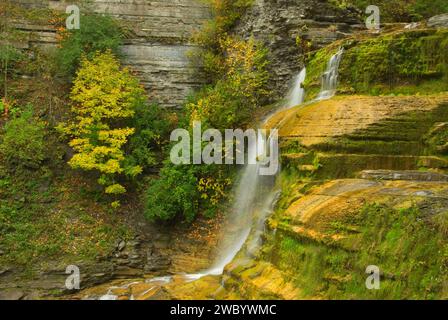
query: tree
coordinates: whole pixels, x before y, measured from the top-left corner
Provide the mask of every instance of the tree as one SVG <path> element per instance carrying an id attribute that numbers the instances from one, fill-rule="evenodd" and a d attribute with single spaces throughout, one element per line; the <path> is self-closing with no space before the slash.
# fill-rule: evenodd
<path id="1" fill-rule="evenodd" d="M 129 164 L 132 162 L 126 160 L 125 146 L 130 136 L 134 133 L 134 129 L 125 125 L 126 121 L 133 117 L 136 109 L 139 104 L 145 103 L 144 91 L 136 80 L 127 69 L 121 69 L 119 62 L 111 52 L 96 53 L 90 61 L 85 56 L 81 61 L 81 65 L 76 75 L 70 97 L 73 103 L 72 108 L 74 119 L 72 123 L 60 126 L 61 130 L 72 137 L 69 145 L 76 151 L 68 164 L 73 168 L 100 172 L 98 183 L 105 187 L 105 193 L 116 195 L 126 192 L 126 188 L 117 181 L 120 175 L 125 175 L 131 177 L 138 175 L 142 170 L 141 166 Z"/>

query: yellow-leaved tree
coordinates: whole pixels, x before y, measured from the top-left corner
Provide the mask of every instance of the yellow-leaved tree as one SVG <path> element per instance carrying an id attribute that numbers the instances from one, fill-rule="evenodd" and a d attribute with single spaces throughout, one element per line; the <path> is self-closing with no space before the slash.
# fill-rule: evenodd
<path id="1" fill-rule="evenodd" d="M 129 137 L 134 133 L 134 129 L 126 125 L 134 115 L 135 110 L 139 104 L 145 103 L 144 91 L 137 81 L 126 68 L 120 68 L 120 64 L 116 57 L 110 52 L 98 53 L 90 60 L 86 58 L 82 59 L 80 67 L 76 75 L 70 97 L 73 103 L 71 110 L 75 119 L 70 123 L 62 125 L 60 129 L 71 137 L 70 145 L 76 152 L 69 162 L 70 167 L 90 171 L 96 171 L 100 173 L 98 181 L 105 189 L 105 193 L 115 195 L 126 193 L 125 187 L 117 181 L 122 174 L 133 177 L 139 174 L 143 169 L 139 166 L 127 161 L 124 147 Z M 112 206 L 118 206 L 120 202 L 114 202 Z"/>

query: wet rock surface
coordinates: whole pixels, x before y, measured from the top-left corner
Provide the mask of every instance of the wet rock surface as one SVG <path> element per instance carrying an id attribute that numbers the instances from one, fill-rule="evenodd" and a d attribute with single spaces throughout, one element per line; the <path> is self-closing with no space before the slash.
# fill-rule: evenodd
<path id="1" fill-rule="evenodd" d="M 404 171 L 382 170 L 365 170 L 360 173 L 360 177 L 364 179 L 392 180 L 402 180 L 425 181 L 448 181 L 448 175 L 432 172 L 410 171 Z"/>
<path id="2" fill-rule="evenodd" d="M 427 23 L 427 25 L 430 27 L 443 28 L 448 28 L 448 14 L 442 14 L 430 18 Z"/>
<path id="3" fill-rule="evenodd" d="M 364 29 L 357 10 L 351 7 L 345 10 L 338 9 L 327 1 L 321 1 L 307 0 L 303 1 L 293 0 L 276 1 L 262 0 L 257 0 L 252 7 L 245 14 L 235 29 L 235 32 L 245 38 L 252 36 L 266 45 L 269 50 L 270 85 L 273 89 L 275 99 L 280 99 L 286 96 L 286 92 L 295 76 L 303 66 L 302 58 L 306 50 L 314 50 L 329 44 L 335 40 L 344 38 L 354 32 Z M 303 46 L 309 41 L 311 47 L 305 50 Z"/>

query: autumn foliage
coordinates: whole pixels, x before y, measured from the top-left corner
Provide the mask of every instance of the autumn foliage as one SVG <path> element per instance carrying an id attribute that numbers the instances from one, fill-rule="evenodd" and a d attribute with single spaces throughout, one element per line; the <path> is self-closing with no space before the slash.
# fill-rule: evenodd
<path id="1" fill-rule="evenodd" d="M 137 80 L 125 69 L 120 68 L 119 62 L 111 52 L 97 54 L 90 60 L 83 58 L 81 62 L 81 66 L 76 75 L 70 97 L 73 104 L 71 109 L 74 116 L 74 121 L 61 127 L 62 131 L 71 137 L 70 144 L 75 153 L 68 164 L 73 168 L 100 172 L 98 182 L 105 187 L 105 193 L 117 195 L 126 192 L 125 187 L 117 181 L 121 175 L 134 176 L 141 172 L 142 168 L 137 165 L 128 165 L 126 161 L 125 146 L 129 138 L 134 132 L 134 128 L 126 126 L 126 121 L 134 116 L 135 110 L 139 104 L 144 103 L 144 91 L 140 86 Z"/>

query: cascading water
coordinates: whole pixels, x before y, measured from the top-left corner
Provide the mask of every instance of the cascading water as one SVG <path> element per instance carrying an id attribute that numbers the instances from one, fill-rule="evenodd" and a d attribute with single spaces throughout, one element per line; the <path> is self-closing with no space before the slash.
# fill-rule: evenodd
<path id="1" fill-rule="evenodd" d="M 275 175 L 269 176 L 260 176 L 259 171 L 263 164 L 258 159 L 266 155 L 268 148 L 272 153 L 272 146 L 271 141 L 259 133 L 258 137 L 248 145 L 248 156 L 254 158 L 248 159 L 248 163 L 243 169 L 237 186 L 235 190 L 235 201 L 231 212 L 227 219 L 226 226 L 223 230 L 224 237 L 218 249 L 217 257 L 210 268 L 195 274 L 187 274 L 183 276 L 186 281 L 193 281 L 207 275 L 221 275 L 226 265 L 232 261 L 238 253 L 245 246 L 245 256 L 254 256 L 261 245 L 261 237 L 264 231 L 265 220 L 272 212 L 280 191 L 274 189 Z M 338 67 L 344 50 L 339 50 L 329 61 L 327 70 L 323 75 L 322 90 L 318 96 L 318 100 L 330 98 L 335 94 L 337 82 Z M 291 90 L 284 108 L 289 108 L 303 103 L 305 91 L 301 86 L 306 76 L 306 70 L 304 67 L 295 78 L 294 85 Z M 146 280 L 146 282 L 155 284 L 149 290 L 172 281 L 172 276 L 165 276 Z M 110 292 L 100 298 L 105 300 L 118 298 Z"/>
<path id="2" fill-rule="evenodd" d="M 233 210 L 229 220 L 229 228 L 225 232 L 229 240 L 231 239 L 230 243 L 223 242 L 216 260 L 211 269 L 205 274 L 213 274 L 218 275 L 222 274 L 225 266 L 231 262 L 246 242 L 251 231 L 255 232 L 247 245 L 246 254 L 253 255 L 260 245 L 261 236 L 264 230 L 265 221 L 268 215 L 273 212 L 273 207 L 279 193 L 278 191 L 273 190 L 275 180 L 275 176 L 259 176 L 259 170 L 262 163 L 255 161 L 261 156 L 266 155 L 268 144 L 271 152 L 273 147 L 270 143 L 270 140 L 262 136 L 259 132 L 257 141 L 250 145 L 248 154 L 256 157 L 255 159 L 251 159 L 253 164 L 247 164 L 243 170 L 238 186 L 235 191 L 235 201 Z M 306 68 L 303 68 L 295 78 L 287 100 L 283 108 L 290 108 L 303 103 L 305 92 L 302 86 L 306 76 Z"/>
<path id="3" fill-rule="evenodd" d="M 321 90 L 316 100 L 323 100 L 328 99 L 334 96 L 336 92 L 337 87 L 338 77 L 339 65 L 343 55 L 344 51 L 342 47 L 338 52 L 331 57 L 328 63 L 326 71 L 322 74 L 322 85 Z"/>
<path id="4" fill-rule="evenodd" d="M 285 106 L 286 108 L 290 108 L 298 105 L 303 103 L 305 96 L 305 91 L 302 85 L 305 80 L 306 76 L 306 68 L 303 68 L 295 78 L 294 81 L 293 86 L 288 96 L 288 100 L 286 102 Z"/>
<path id="5" fill-rule="evenodd" d="M 253 255 L 260 246 L 260 241 L 264 228 L 264 223 L 267 217 L 273 210 L 274 205 L 280 192 L 272 189 L 275 181 L 275 176 L 265 176 L 261 177 L 258 172 L 261 165 L 257 160 L 256 164 L 247 164 L 243 170 L 238 186 L 235 191 L 235 201 L 231 215 L 228 221 L 229 226 L 224 232 L 228 241 L 223 241 L 218 252 L 217 258 L 211 268 L 202 273 L 195 275 L 190 275 L 189 278 L 196 279 L 205 275 L 221 275 L 226 265 L 231 262 L 245 244 L 251 231 L 255 233 L 247 245 L 246 254 Z M 328 67 L 322 78 L 322 90 L 319 95 L 319 100 L 327 99 L 333 96 L 336 91 L 338 71 L 339 64 L 344 50 L 342 49 L 333 55 L 328 63 Z M 284 108 L 288 109 L 303 103 L 305 96 L 305 91 L 302 85 L 306 77 L 306 68 L 303 68 L 295 78 Z M 254 163 L 258 156 L 266 154 L 266 144 L 269 140 L 259 134 L 255 143 L 248 146 L 248 154 L 256 157 L 256 159 L 248 159 L 248 163 Z"/>

